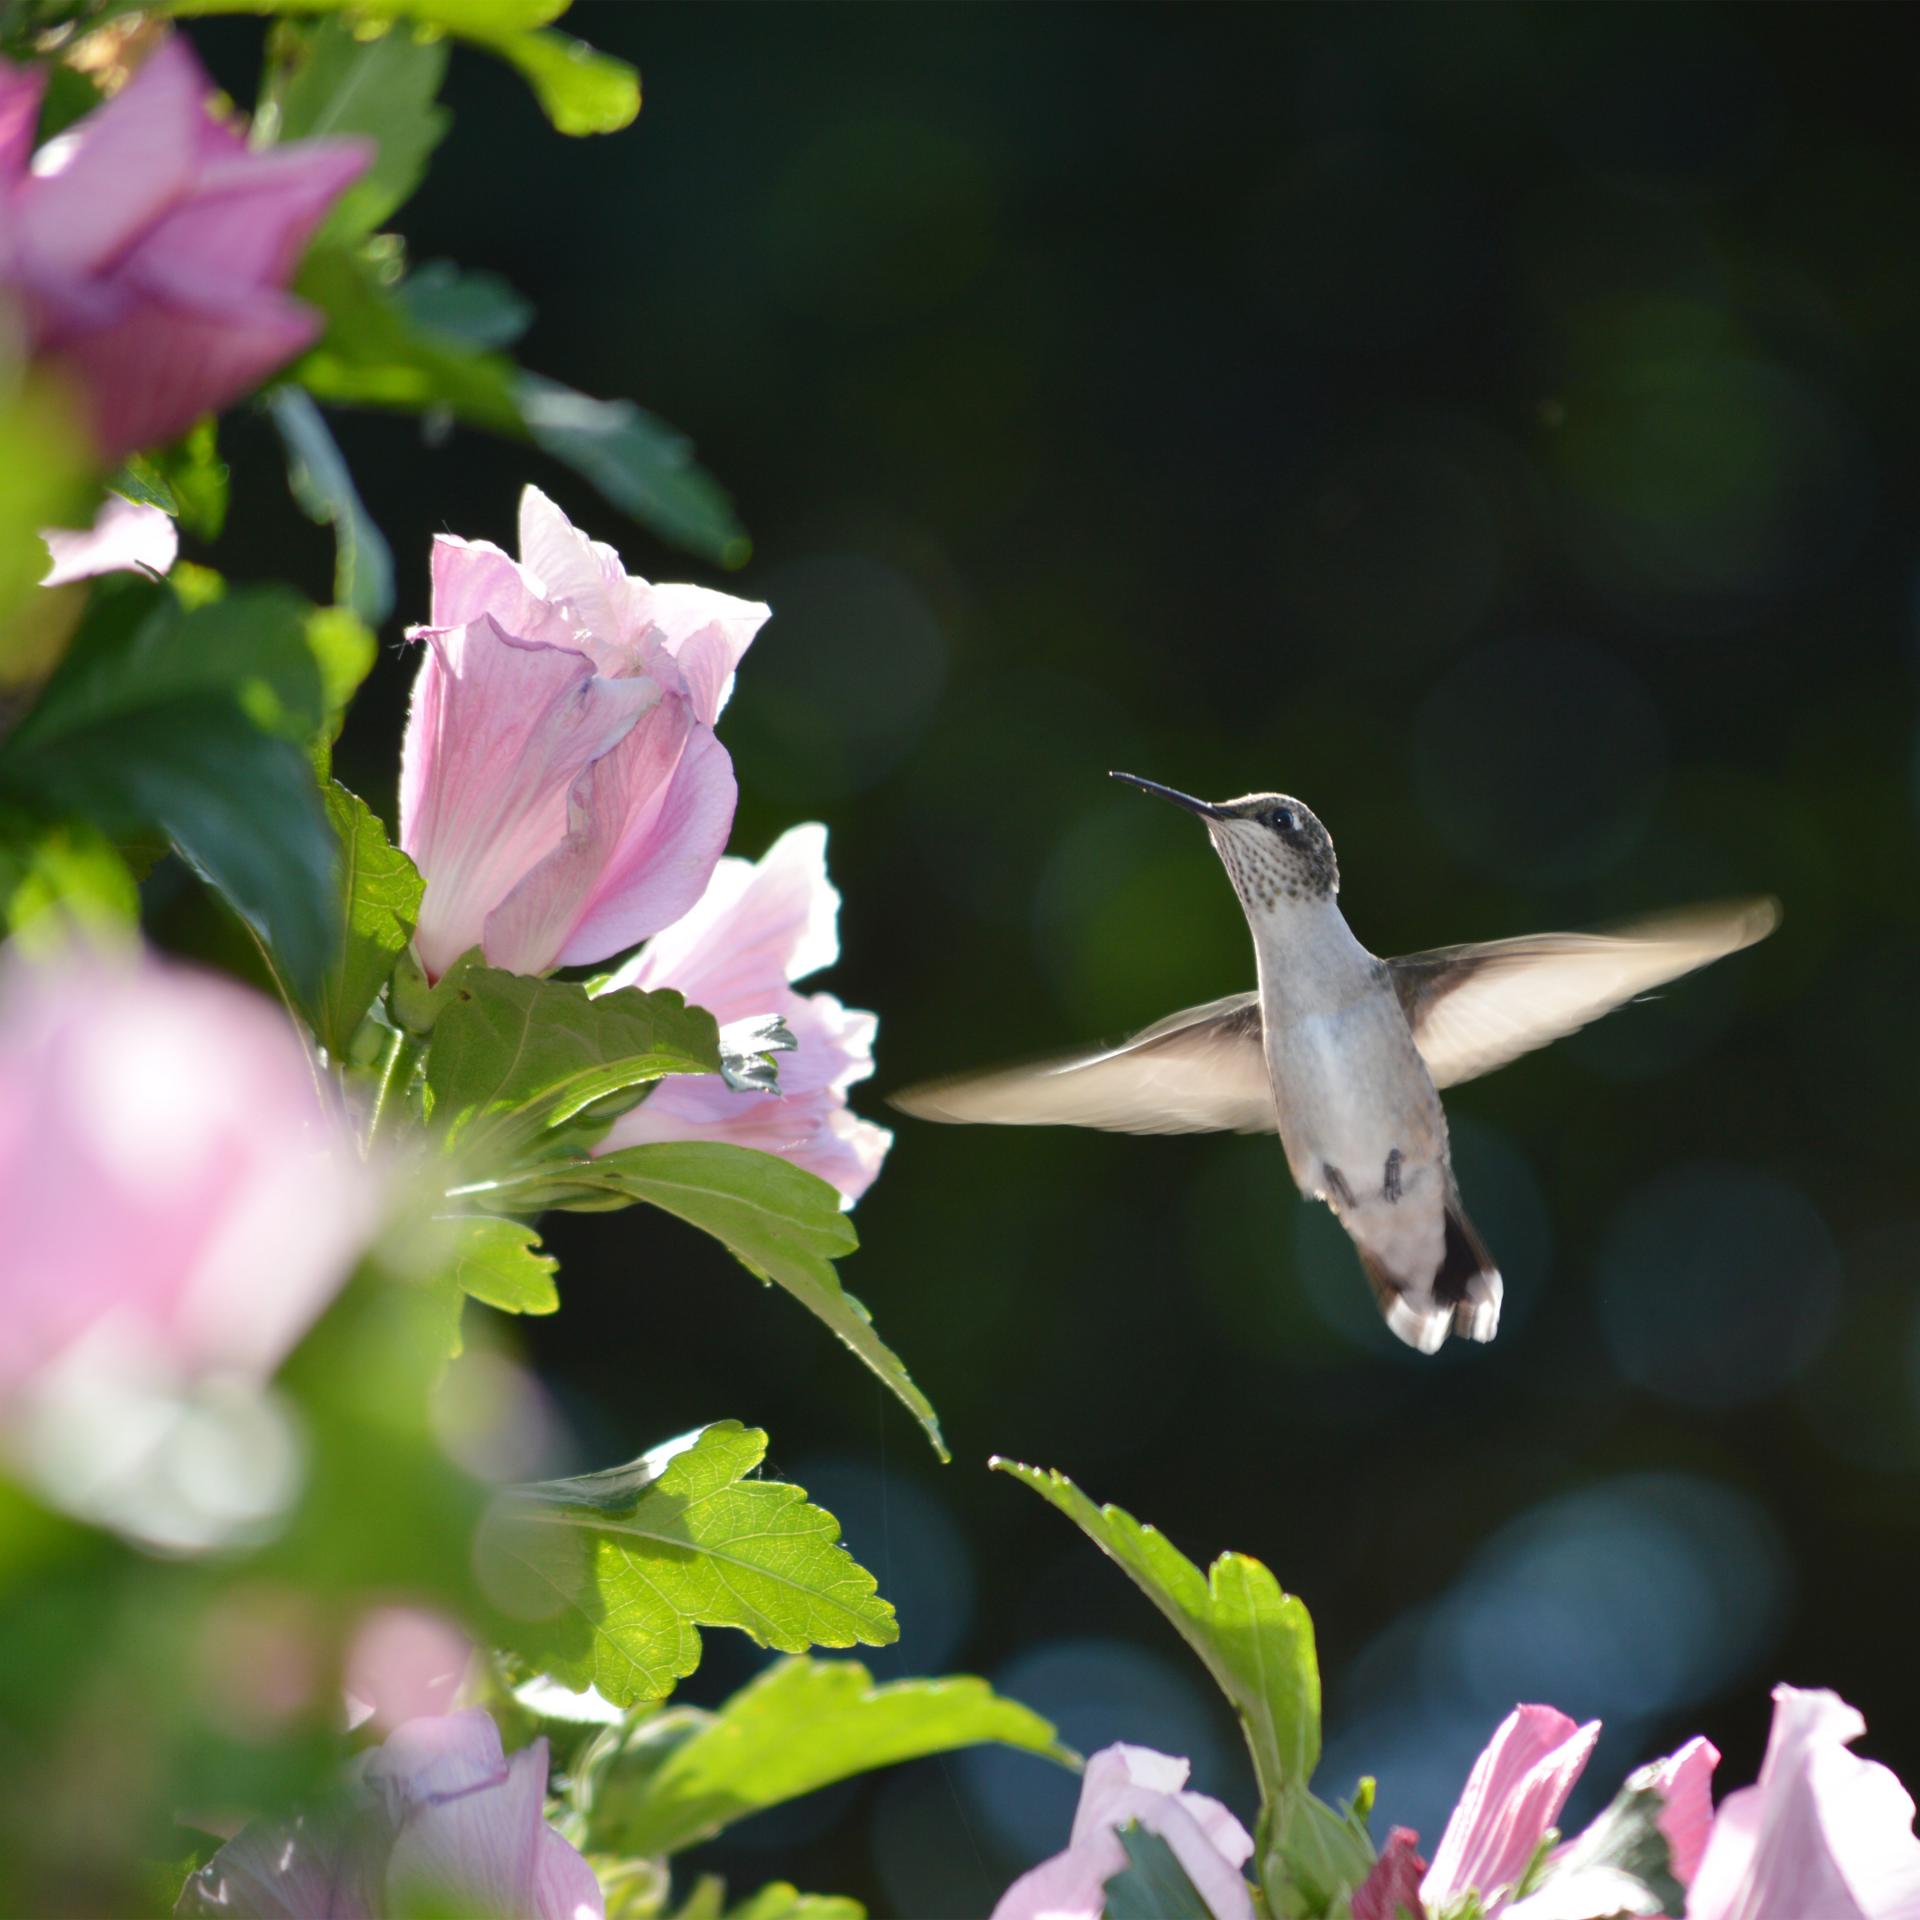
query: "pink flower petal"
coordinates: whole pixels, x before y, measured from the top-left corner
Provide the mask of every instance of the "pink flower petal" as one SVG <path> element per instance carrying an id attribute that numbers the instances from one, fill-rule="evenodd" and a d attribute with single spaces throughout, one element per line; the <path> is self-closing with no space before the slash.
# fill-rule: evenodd
<path id="1" fill-rule="evenodd" d="M 355 139 L 305 142 L 258 151 L 242 149 L 199 169 L 192 195 L 164 212 L 125 253 L 121 269 L 135 279 L 177 292 L 187 287 L 202 289 L 208 298 L 223 285 L 231 293 L 283 286 L 293 275 L 309 238 L 335 200 L 372 163 L 373 143 Z"/>
<path id="2" fill-rule="evenodd" d="M 321 329 L 315 310 L 277 293 L 260 292 L 207 311 L 157 300 L 125 304 L 123 318 L 95 327 L 63 334 L 44 356 L 80 385 L 93 436 L 103 460 L 173 439 L 206 412 L 217 411 L 248 392 L 310 344 Z"/>
<path id="3" fill-rule="evenodd" d="M 515 560 L 491 543 L 470 541 L 442 534 L 433 541 L 431 561 L 431 627 L 443 630 L 491 617 L 505 631 L 521 639 L 561 646 L 572 645 L 572 629 L 542 597 Z"/>
<path id="4" fill-rule="evenodd" d="M 1093 1756 L 1088 1763 L 1068 1849 L 1015 1881 L 996 1906 L 991 1920 L 1098 1920 L 1104 1909 L 1104 1883 L 1126 1867 L 1127 1857 L 1116 1829 L 1133 1822 L 1164 1839 L 1216 1920 L 1253 1920 L 1252 1902 L 1239 1869 L 1254 1849 L 1252 1839 L 1227 1809 L 1208 1797 L 1183 1790 L 1189 1764 L 1144 1748 L 1116 1745 Z"/>
<path id="5" fill-rule="evenodd" d="M 97 274 L 190 187 L 198 158 L 197 132 L 212 86 L 184 41 L 169 37 L 153 53 L 124 88 L 34 155 L 33 175 L 14 208 L 21 254 L 33 261 L 37 276 L 80 277 Z"/>
<path id="6" fill-rule="evenodd" d="M 1562 1809 L 1599 1736 L 1598 1721 L 1580 1727 L 1551 1707 L 1523 1704 L 1503 1722 L 1476 1763 L 1419 1892 L 1430 1910 L 1473 1890 L 1487 1901 L 1517 1880 Z"/>
<path id="7" fill-rule="evenodd" d="M 383 1861 L 355 1845 L 350 1818 L 330 1814 L 248 1826 L 187 1880 L 173 1910 L 177 1920 L 224 1916 L 224 1920 L 376 1920 L 386 1910 L 378 1873 Z"/>
<path id="8" fill-rule="evenodd" d="M 616 554 L 576 529 L 549 497 L 531 484 L 522 490 L 519 518 L 520 563 L 538 582 L 542 593 L 563 615 L 606 647 L 616 647 L 627 638 L 626 577 Z"/>
<path id="9" fill-rule="evenodd" d="M 730 857 L 719 862 L 700 900 L 614 975 L 609 985 L 673 986 L 725 1023 L 767 1010 L 770 983 L 795 981 L 837 960 L 840 895 L 826 875 L 827 828 L 812 822 L 786 830 L 758 863 Z"/>
<path id="10" fill-rule="evenodd" d="M 1629 1785 L 1653 1788 L 1662 1794 L 1664 1804 L 1658 1823 L 1669 1844 L 1671 1871 L 1684 1887 L 1692 1884 L 1714 1819 L 1711 1792 L 1712 1776 L 1721 1756 L 1717 1748 L 1703 1737 L 1697 1737 L 1666 1758 L 1641 1769 L 1630 1777 Z"/>
<path id="11" fill-rule="evenodd" d="M 730 756 L 712 733 L 694 725 L 689 709 L 677 704 L 664 716 L 636 729 L 634 737 L 591 769 L 576 831 L 555 861 L 593 876 L 590 895 L 561 951 L 561 964 L 590 964 L 625 949 L 668 926 L 697 902 L 725 845 L 738 797 Z M 658 784 L 662 767 L 672 764 L 664 785 Z"/>
<path id="12" fill-rule="evenodd" d="M 16 68 L 0 56 L 0 197 L 10 198 L 32 152 L 48 70 L 39 66 Z"/>
<path id="13" fill-rule="evenodd" d="M 83 530 L 43 529 L 41 534 L 53 562 L 39 584 L 51 587 L 116 571 L 134 571 L 164 576 L 178 556 L 178 531 L 175 521 L 162 510 L 109 493 L 90 528 Z"/>
<path id="14" fill-rule="evenodd" d="M 738 664 L 771 612 L 767 606 L 694 585 L 672 584 L 650 586 L 635 582 L 644 619 L 654 628 L 682 671 L 699 717 L 711 726 L 728 700 Z"/>
<path id="15" fill-rule="evenodd" d="M 514 894 L 567 835 L 571 794 L 578 778 L 628 737 L 659 699 L 652 681 L 602 679 L 580 653 L 515 639 L 485 616 L 471 625 L 429 635 L 414 693 L 403 750 L 401 844 L 427 879 L 415 944 L 428 973 L 436 976 L 489 934 L 495 903 Z M 487 951 L 496 964 L 538 972 L 554 964 L 558 951 L 511 938 Z M 577 895 L 554 902 L 552 881 L 528 921 L 570 920 Z"/>
<path id="16" fill-rule="evenodd" d="M 1889 1770 L 1847 1751 L 1865 1729 L 1862 1716 L 1833 1693 L 1780 1687 L 1774 1690 L 1775 1713 L 1759 1781 L 1723 1800 L 1687 1900 L 1690 1920 L 1916 1920 L 1920 1915 L 1920 1840 L 1913 1835 L 1914 1802 Z"/>
<path id="17" fill-rule="evenodd" d="M 1426 1920 L 1420 1894 L 1420 1882 L 1428 1867 L 1417 1851 L 1418 1833 L 1405 1827 L 1394 1827 L 1389 1834 L 1388 1841 L 1366 1879 L 1352 1896 L 1352 1920 Z"/>
<path id="18" fill-rule="evenodd" d="M 388 1898 L 400 1910 L 473 1914 L 515 1920 L 534 1911 L 533 1890 L 539 1863 L 548 1762 L 547 1742 L 543 1739 L 507 1758 L 500 1774 L 463 1789 L 439 1791 L 413 1799 L 394 1844 L 387 1868 Z"/>

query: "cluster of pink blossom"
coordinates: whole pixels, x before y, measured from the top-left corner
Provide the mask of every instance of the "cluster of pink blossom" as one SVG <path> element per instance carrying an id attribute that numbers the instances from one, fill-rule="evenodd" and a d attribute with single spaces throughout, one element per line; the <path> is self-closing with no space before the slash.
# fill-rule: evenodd
<path id="1" fill-rule="evenodd" d="M 1720 1754 L 1700 1737 L 1630 1777 L 1628 1786 L 1656 1792 L 1670 1875 L 1684 1890 L 1688 1920 L 1920 1920 L 1920 1848 L 1913 1801 L 1891 1771 L 1848 1750 L 1866 1729 L 1859 1713 L 1832 1693 L 1776 1687 L 1772 1729 L 1758 1781 L 1712 1803 L 1711 1782 Z M 1417 1852 L 1417 1834 L 1397 1827 L 1351 1903 L 1352 1920 L 1443 1920 L 1467 1910 L 1479 1920 L 1606 1920 L 1631 1913 L 1654 1917 L 1644 1886 L 1576 1841 L 1552 1849 L 1523 1894 L 1520 1883 L 1555 1838 L 1555 1824 L 1598 1739 L 1599 1722 L 1578 1725 L 1551 1707 L 1525 1704 L 1504 1721 L 1476 1762 L 1429 1867 Z M 1068 1848 L 1015 1881 L 994 1909 L 993 1920 L 1101 1920 L 1107 1883 L 1128 1864 L 1118 1834 L 1132 1823 L 1163 1839 L 1216 1920 L 1253 1920 L 1254 1906 L 1242 1874 L 1254 1841 L 1225 1807 L 1186 1788 L 1187 1762 L 1120 1744 L 1089 1760 Z"/>

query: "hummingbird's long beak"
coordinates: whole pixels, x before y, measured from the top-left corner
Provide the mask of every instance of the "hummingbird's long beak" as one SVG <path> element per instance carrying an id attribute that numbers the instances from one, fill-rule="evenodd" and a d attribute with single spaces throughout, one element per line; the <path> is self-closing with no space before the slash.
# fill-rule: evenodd
<path id="1" fill-rule="evenodd" d="M 1110 777 L 1173 802 L 1190 811 L 1207 818 L 1226 818 L 1225 809 L 1172 788 L 1125 772 L 1112 771 Z"/>

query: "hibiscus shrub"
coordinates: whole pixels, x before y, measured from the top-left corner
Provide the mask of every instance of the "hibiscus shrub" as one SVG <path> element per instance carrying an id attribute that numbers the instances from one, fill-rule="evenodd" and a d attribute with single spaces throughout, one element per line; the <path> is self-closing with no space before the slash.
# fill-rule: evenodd
<path id="1" fill-rule="evenodd" d="M 639 108 L 636 76 L 552 27 L 566 0 L 411 0 L 351 17 L 325 0 L 286 0 L 250 111 L 219 97 L 168 14 L 244 10 L 248 0 L 36 0 L 0 14 L 0 1580 L 0 1912 L 847 1919 L 853 1904 L 773 1884 L 739 1906 L 677 1858 L 749 1815 L 879 1767 L 989 1741 L 1078 1768 L 1044 1719 L 968 1675 L 878 1683 L 842 1650 L 896 1640 L 894 1609 L 805 1490 L 761 1475 L 768 1435 L 726 1418 L 602 1470 L 544 1479 L 538 1396 L 501 1329 L 561 1302 L 544 1214 L 662 1209 L 712 1237 L 851 1348 L 946 1455 L 934 1408 L 838 1273 L 890 1139 L 849 1101 L 872 1067 L 876 1019 L 808 985 L 838 952 L 825 827 L 796 822 L 757 860 L 727 853 L 737 796 L 723 709 L 770 609 L 708 586 L 649 582 L 529 485 L 513 555 L 484 537 L 435 543 L 427 607 L 396 607 L 395 567 L 326 424 L 330 408 L 375 406 L 524 441 L 706 568 L 746 555 L 729 501 L 677 434 L 630 402 L 577 395 L 514 364 L 526 304 L 488 275 L 410 265 L 390 229 L 446 127 L 436 100 L 450 56 L 506 58 L 565 135 L 616 132 Z M 1311 1620 L 1259 1561 L 1228 1553 L 1206 1570 L 1058 1475 L 1008 1466 L 1116 1560 L 1201 1658 L 1247 1735 L 1250 1821 L 1186 1787 L 1185 1761 L 1122 1745 L 1091 1758 L 1069 1843 L 1007 1890 L 1003 1920 L 1488 1920 L 1633 1914 L 1783 1920 L 1920 1914 L 1920 1848 L 1899 1783 L 1846 1750 L 1862 1723 L 1833 1696 L 1783 1690 L 1762 1779 L 1712 1809 L 1705 1741 L 1635 1774 L 1600 1821 L 1567 1842 L 1553 1828 L 1596 1732 L 1527 1706 L 1497 1730 L 1428 1866 L 1410 1833 L 1369 1834 L 1370 1783 L 1336 1805 L 1315 1794 L 1321 1708 Z M 217 556 L 229 484 L 216 416 L 239 404 L 272 420 L 299 506 L 335 534 L 333 605 L 179 560 L 181 529 Z M 392 823 L 332 777 L 331 744 L 396 610 L 415 672 Z M 219 903 L 244 978 L 160 956 L 142 936 L 142 883 L 166 861 Z M 780 1656 L 713 1711 L 668 1704 L 716 1628 Z"/>

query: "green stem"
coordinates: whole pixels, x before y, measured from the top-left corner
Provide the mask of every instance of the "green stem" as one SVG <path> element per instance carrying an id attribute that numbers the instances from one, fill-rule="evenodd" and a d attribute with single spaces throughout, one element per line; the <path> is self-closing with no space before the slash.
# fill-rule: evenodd
<path id="1" fill-rule="evenodd" d="M 392 1108 L 404 1105 L 406 1094 L 423 1051 L 422 1044 L 402 1031 L 396 1029 L 386 1052 L 366 1137 L 366 1150 L 370 1155 Z"/>

